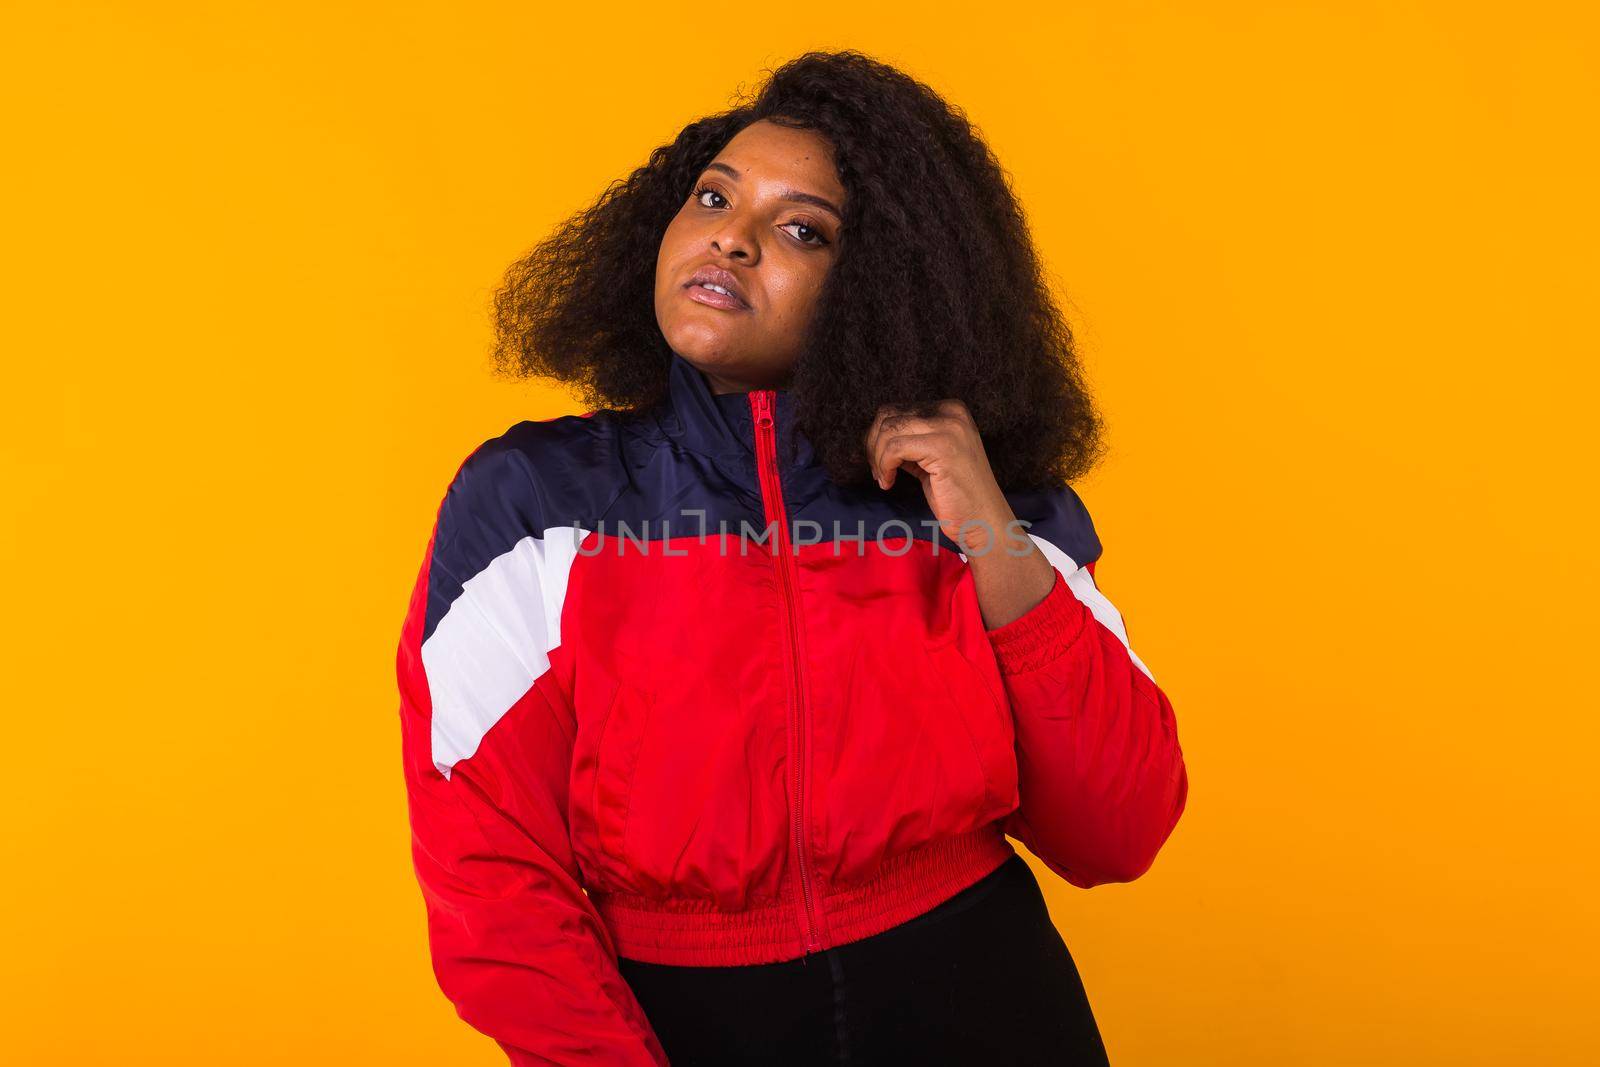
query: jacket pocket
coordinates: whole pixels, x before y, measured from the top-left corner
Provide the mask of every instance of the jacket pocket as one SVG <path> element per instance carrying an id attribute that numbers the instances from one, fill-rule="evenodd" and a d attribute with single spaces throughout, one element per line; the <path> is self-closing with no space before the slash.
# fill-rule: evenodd
<path id="1" fill-rule="evenodd" d="M 618 684 L 610 706 L 598 729 L 589 802 L 597 844 L 607 861 L 606 867 L 624 875 L 630 867 L 626 850 L 627 828 L 632 809 L 633 785 L 653 705 L 651 694 L 622 679 Z"/>
<path id="2" fill-rule="evenodd" d="M 974 758 L 985 783 L 985 795 L 978 822 L 1002 817 L 1017 807 L 1019 801 L 1014 722 L 997 669 L 987 678 L 982 667 L 971 659 L 954 637 L 943 641 L 925 642 L 924 649 L 933 669 L 933 685 L 949 704 L 970 739 Z"/>

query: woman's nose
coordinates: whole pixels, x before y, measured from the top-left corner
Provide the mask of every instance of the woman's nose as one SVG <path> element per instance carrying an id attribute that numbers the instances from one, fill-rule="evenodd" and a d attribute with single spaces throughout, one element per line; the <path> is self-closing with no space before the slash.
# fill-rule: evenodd
<path id="1" fill-rule="evenodd" d="M 730 220 L 712 235 L 711 245 L 720 254 L 753 262 L 759 257 L 759 245 L 749 230 L 747 224 Z"/>

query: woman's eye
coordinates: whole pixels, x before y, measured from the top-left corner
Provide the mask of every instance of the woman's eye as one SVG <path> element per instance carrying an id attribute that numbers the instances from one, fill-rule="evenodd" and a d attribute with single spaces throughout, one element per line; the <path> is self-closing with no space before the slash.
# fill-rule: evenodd
<path id="1" fill-rule="evenodd" d="M 804 231 L 808 231 L 813 236 L 815 240 L 796 234 L 796 238 L 805 244 L 824 245 L 829 243 L 820 230 L 805 223 L 799 221 L 786 224 L 786 226 L 797 227 Z"/>
<path id="2" fill-rule="evenodd" d="M 700 201 L 706 193 L 710 193 L 721 198 L 722 194 L 713 188 L 709 187 L 699 187 L 694 190 L 693 197 Z M 707 204 L 702 201 L 702 206 L 710 207 L 714 207 L 714 204 Z"/>

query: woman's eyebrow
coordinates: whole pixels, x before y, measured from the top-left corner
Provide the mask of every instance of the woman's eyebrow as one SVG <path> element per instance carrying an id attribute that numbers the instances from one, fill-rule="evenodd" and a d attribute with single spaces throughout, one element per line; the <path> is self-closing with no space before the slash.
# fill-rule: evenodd
<path id="1" fill-rule="evenodd" d="M 842 223 L 842 211 L 828 200 L 818 195 L 795 190 L 784 190 L 778 195 L 779 199 L 792 202 L 809 204 L 832 213 Z M 741 175 L 732 167 L 719 161 L 713 161 L 707 165 L 707 170 L 715 170 L 725 173 L 737 181 Z"/>

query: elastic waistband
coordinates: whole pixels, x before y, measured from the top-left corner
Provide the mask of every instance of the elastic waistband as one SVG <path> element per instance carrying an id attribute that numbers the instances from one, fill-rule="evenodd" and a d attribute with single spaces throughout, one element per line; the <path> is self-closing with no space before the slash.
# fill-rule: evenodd
<path id="1" fill-rule="evenodd" d="M 637 961 L 685 966 L 734 966 L 779 961 L 803 956 L 805 949 L 794 906 L 786 893 L 779 901 L 738 912 L 721 911 L 705 900 L 655 900 L 641 895 L 617 892 L 590 892 L 590 898 L 610 930 L 619 956 Z M 822 885 L 814 901 L 825 949 L 876 934 L 923 914 L 992 871 L 1016 852 L 997 823 L 965 833 L 944 838 L 888 859 L 871 879 L 834 890 Z"/>

